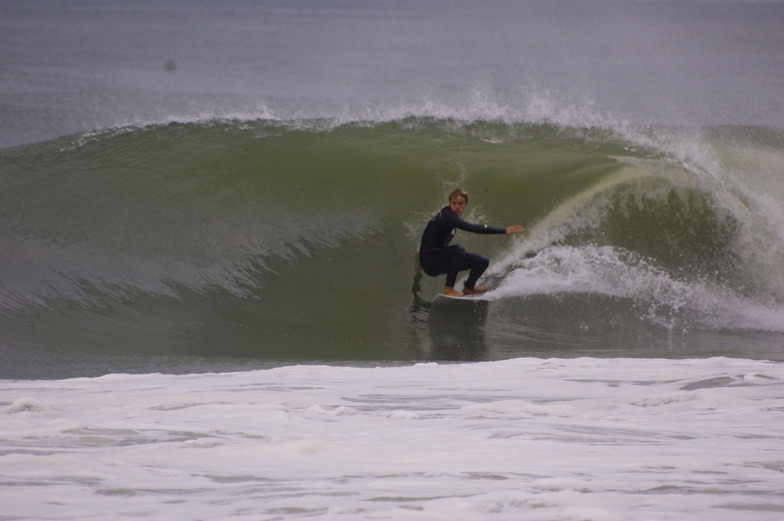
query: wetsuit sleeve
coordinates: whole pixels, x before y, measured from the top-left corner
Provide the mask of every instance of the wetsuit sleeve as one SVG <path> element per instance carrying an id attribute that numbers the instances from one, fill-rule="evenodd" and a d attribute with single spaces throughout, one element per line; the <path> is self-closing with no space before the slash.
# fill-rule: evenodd
<path id="1" fill-rule="evenodd" d="M 506 234 L 506 229 L 471 223 L 467 222 L 452 214 L 450 217 L 452 222 L 452 226 L 465 231 L 481 234 Z"/>
<path id="2" fill-rule="evenodd" d="M 462 225 L 457 227 L 460 229 L 471 232 L 481 234 L 506 234 L 506 229 L 498 228 L 489 226 L 470 223 L 461 220 Z"/>

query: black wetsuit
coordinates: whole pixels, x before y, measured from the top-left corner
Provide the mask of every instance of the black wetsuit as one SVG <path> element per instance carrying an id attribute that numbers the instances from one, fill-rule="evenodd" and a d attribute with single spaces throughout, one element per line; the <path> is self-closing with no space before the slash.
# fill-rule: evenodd
<path id="1" fill-rule="evenodd" d="M 431 276 L 447 274 L 446 286 L 454 288 L 458 271 L 471 270 L 468 278 L 465 283 L 465 288 L 472 289 L 480 277 L 488 267 L 489 261 L 486 257 L 466 252 L 462 245 L 449 245 L 455 234 L 457 229 L 483 234 L 506 234 L 505 229 L 469 223 L 463 220 L 447 205 L 430 220 L 422 236 L 419 252 L 420 265 L 425 273 Z"/>

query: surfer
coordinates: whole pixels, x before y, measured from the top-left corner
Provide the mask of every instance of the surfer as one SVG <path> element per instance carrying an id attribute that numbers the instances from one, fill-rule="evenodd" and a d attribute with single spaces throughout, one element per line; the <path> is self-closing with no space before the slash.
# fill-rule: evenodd
<path id="1" fill-rule="evenodd" d="M 463 189 L 454 189 L 449 196 L 449 205 L 440 210 L 429 222 L 422 235 L 419 251 L 419 263 L 423 271 L 430 276 L 447 275 L 444 294 L 448 296 L 460 296 L 485 293 L 489 288 L 475 285 L 489 265 L 489 260 L 483 256 L 467 252 L 462 245 L 449 245 L 458 229 L 481 234 L 507 234 L 522 233 L 523 227 L 515 224 L 504 229 L 466 222 L 460 218 L 468 203 L 468 195 Z M 470 274 L 464 285 L 463 292 L 456 291 L 454 287 L 458 272 L 470 269 Z"/>

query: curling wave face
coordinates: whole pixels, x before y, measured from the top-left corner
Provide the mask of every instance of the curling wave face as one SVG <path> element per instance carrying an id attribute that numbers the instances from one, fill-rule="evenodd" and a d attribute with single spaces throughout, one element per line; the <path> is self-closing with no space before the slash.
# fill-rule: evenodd
<path id="1" fill-rule="evenodd" d="M 0 321 L 6 350 L 30 349 L 241 358 L 260 360 L 401 360 L 421 358 L 504 358 L 550 347 L 568 355 L 575 343 L 634 356 L 672 348 L 672 335 L 702 335 L 699 341 L 685 341 L 684 356 L 733 349 L 747 356 L 769 356 L 784 331 L 784 216 L 777 202 L 783 199 L 781 131 L 750 127 L 685 128 L 584 127 L 554 124 L 413 117 L 389 121 L 273 120 L 222 120 L 120 128 L 6 150 L 0 153 L 2 234 L 0 285 Z M 423 226 L 451 188 L 460 185 L 472 194 L 467 219 L 497 225 L 521 222 L 528 233 L 502 241 L 461 234 L 458 241 L 491 257 L 489 314 L 469 336 L 479 348 L 460 354 L 436 336 L 427 304 L 442 280 L 415 278 L 414 253 Z M 637 341 L 641 332 L 663 341 Z M 567 332 L 567 339 L 557 340 L 555 331 Z M 577 341 L 593 333 L 595 342 Z"/>

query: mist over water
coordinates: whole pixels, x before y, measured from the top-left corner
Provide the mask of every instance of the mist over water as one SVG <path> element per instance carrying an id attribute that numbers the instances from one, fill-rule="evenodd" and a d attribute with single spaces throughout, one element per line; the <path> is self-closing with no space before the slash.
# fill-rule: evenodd
<path id="1" fill-rule="evenodd" d="M 0 145 L 18 145 L 91 129 L 214 118 L 287 119 L 330 117 L 351 121 L 423 116 L 535 121 L 544 120 L 579 126 L 618 122 L 696 126 L 711 124 L 784 126 L 784 108 L 779 94 L 784 86 L 784 38 L 780 30 L 784 9 L 782 2 L 636 2 L 627 0 L 492 2 L 447 1 L 250 2 L 192 3 L 177 1 L 94 2 L 87 0 L 63 3 L 45 0 L 40 2 L 4 1 L 0 35 L 4 71 L 0 75 L 0 107 L 3 117 Z"/>

